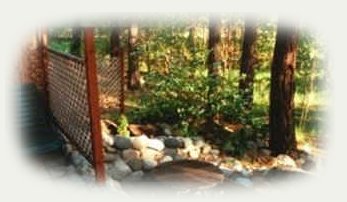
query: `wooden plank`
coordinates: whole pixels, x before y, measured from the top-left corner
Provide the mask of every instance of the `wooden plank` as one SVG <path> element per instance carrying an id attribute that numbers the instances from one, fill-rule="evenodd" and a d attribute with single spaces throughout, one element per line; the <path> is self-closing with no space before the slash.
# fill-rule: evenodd
<path id="1" fill-rule="evenodd" d="M 93 161 L 95 169 L 96 176 L 96 180 L 101 183 L 105 181 L 105 172 L 102 149 L 103 149 L 101 133 L 100 119 L 99 96 L 97 81 L 96 59 L 95 56 L 94 33 L 94 29 L 90 27 L 84 29 L 85 47 L 85 59 L 87 79 L 88 103 L 89 110 L 91 122 L 91 135 L 93 155 Z"/>

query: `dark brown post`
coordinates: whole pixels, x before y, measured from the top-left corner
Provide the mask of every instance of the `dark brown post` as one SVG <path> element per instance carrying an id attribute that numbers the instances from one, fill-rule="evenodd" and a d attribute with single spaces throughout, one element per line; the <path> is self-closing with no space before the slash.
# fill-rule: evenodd
<path id="1" fill-rule="evenodd" d="M 89 109 L 91 124 L 91 135 L 93 155 L 93 161 L 95 169 L 96 177 L 97 182 L 105 182 L 105 171 L 103 159 L 103 154 L 102 149 L 103 149 L 101 133 L 100 118 L 99 97 L 97 81 L 97 75 L 95 54 L 94 37 L 94 32 L 93 28 L 84 28 L 85 48 L 85 60 L 87 79 L 87 85 Z"/>
<path id="2" fill-rule="evenodd" d="M 123 114 L 124 114 L 124 108 L 125 94 L 124 90 L 125 86 L 125 78 L 124 61 L 124 52 L 125 51 L 121 50 L 119 56 L 120 64 L 119 73 L 121 78 L 120 79 L 120 88 L 121 86 L 119 99 L 120 103 L 120 113 Z"/>

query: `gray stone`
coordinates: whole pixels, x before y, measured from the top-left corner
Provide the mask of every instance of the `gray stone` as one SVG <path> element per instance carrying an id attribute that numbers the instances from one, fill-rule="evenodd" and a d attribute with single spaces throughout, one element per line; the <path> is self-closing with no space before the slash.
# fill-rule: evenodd
<path id="1" fill-rule="evenodd" d="M 106 152 L 105 154 L 104 152 L 104 161 L 107 162 L 111 162 L 117 160 L 119 158 L 119 154 L 115 153 L 110 153 Z"/>
<path id="2" fill-rule="evenodd" d="M 173 156 L 173 160 L 176 161 L 185 159 L 185 157 L 179 154 L 175 154 L 177 155 Z"/>
<path id="3" fill-rule="evenodd" d="M 132 147 L 132 144 L 130 139 L 129 138 L 118 135 L 117 134 L 114 138 L 114 146 L 118 149 L 128 149 Z"/>
<path id="4" fill-rule="evenodd" d="M 183 148 L 184 146 L 184 142 L 182 140 L 175 138 L 171 137 L 164 140 L 165 147 L 166 146 L 168 148 Z"/>
<path id="5" fill-rule="evenodd" d="M 177 149 L 165 148 L 164 151 L 164 155 L 167 155 L 173 157 L 177 154 Z"/>
<path id="6" fill-rule="evenodd" d="M 133 159 L 140 159 L 140 155 L 141 155 L 140 151 L 139 151 L 132 149 L 125 149 L 127 150 L 123 150 L 122 155 L 123 158 L 125 162 L 126 162 Z"/>
<path id="7" fill-rule="evenodd" d="M 173 157 L 169 156 L 164 156 L 160 161 L 160 163 L 163 163 L 173 161 Z"/>
<path id="8" fill-rule="evenodd" d="M 149 138 L 145 135 L 140 135 L 142 136 L 135 137 L 133 138 L 132 143 L 133 148 L 134 148 L 138 150 L 142 150 L 146 148 L 148 144 Z"/>
<path id="9" fill-rule="evenodd" d="M 65 144 L 64 143 L 62 149 L 65 156 L 68 156 L 72 154 L 70 153 L 72 153 L 74 149 L 72 145 L 68 143 Z"/>
<path id="10" fill-rule="evenodd" d="M 158 139 L 150 139 L 149 138 L 147 147 L 158 151 L 162 151 L 165 147 L 164 143 L 162 143 L 164 142 Z"/>
<path id="11" fill-rule="evenodd" d="M 206 145 L 202 146 L 201 151 L 201 153 L 207 155 L 205 154 L 211 153 L 209 152 L 213 149 L 212 148 L 209 144 L 204 144 Z"/>
<path id="12" fill-rule="evenodd" d="M 161 152 L 148 148 L 144 149 L 141 152 L 142 155 L 141 156 L 142 159 L 145 160 L 156 160 L 162 157 L 163 154 Z"/>
<path id="13" fill-rule="evenodd" d="M 76 151 L 72 151 L 71 154 L 70 159 L 71 157 L 71 162 L 75 167 L 80 166 L 78 165 L 85 163 L 83 162 L 87 160 L 79 153 L 79 152 L 75 150 Z"/>
<path id="14" fill-rule="evenodd" d="M 122 182 L 136 182 L 141 181 L 144 174 L 144 172 L 140 170 L 138 171 L 136 171 L 132 173 L 122 180 Z"/>
<path id="15" fill-rule="evenodd" d="M 109 175 L 110 175 L 112 179 L 116 180 L 120 180 L 124 178 L 124 177 L 128 175 L 132 172 L 131 168 L 127 165 L 125 161 L 120 158 L 117 158 L 111 165 L 107 166 Z"/>
<path id="16" fill-rule="evenodd" d="M 157 161 L 153 160 L 143 160 L 143 169 L 146 170 L 150 170 L 157 166 L 158 165 Z"/>
<path id="17" fill-rule="evenodd" d="M 142 169 L 143 167 L 143 161 L 140 159 L 130 159 L 127 163 L 133 171 L 137 171 Z"/>

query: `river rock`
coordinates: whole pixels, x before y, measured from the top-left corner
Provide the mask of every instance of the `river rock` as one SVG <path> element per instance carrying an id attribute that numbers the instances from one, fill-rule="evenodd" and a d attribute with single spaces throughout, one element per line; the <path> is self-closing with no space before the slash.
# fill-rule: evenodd
<path id="1" fill-rule="evenodd" d="M 186 137 L 182 139 L 184 143 L 184 147 L 187 148 L 195 145 L 193 145 L 193 140 L 190 138 Z"/>
<path id="2" fill-rule="evenodd" d="M 158 165 L 157 161 L 153 160 L 145 159 L 147 160 L 143 160 L 143 169 L 146 170 L 150 170 L 157 166 Z"/>
<path id="3" fill-rule="evenodd" d="M 126 162 L 119 157 L 109 166 L 108 167 L 108 173 L 111 177 L 112 179 L 119 180 L 123 179 L 125 176 L 129 175 L 132 171 L 130 167 L 126 164 Z"/>
<path id="4" fill-rule="evenodd" d="M 143 161 L 140 159 L 130 159 L 127 163 L 133 171 L 137 171 L 142 169 L 143 167 Z"/>
<path id="5" fill-rule="evenodd" d="M 144 172 L 140 170 L 139 170 L 137 171 L 136 171 L 132 173 L 122 180 L 122 182 L 137 182 L 141 181 L 143 176 L 144 176 Z"/>
<path id="6" fill-rule="evenodd" d="M 149 138 L 147 147 L 158 151 L 162 151 L 165 147 L 164 143 L 162 143 L 164 142 L 158 139 L 150 139 Z"/>
<path id="7" fill-rule="evenodd" d="M 142 154 L 141 156 L 143 160 L 156 160 L 162 157 L 163 154 L 161 152 L 148 148 L 141 150 L 141 154 Z"/>
<path id="8" fill-rule="evenodd" d="M 163 163 L 172 161 L 174 159 L 170 156 L 164 156 L 160 161 L 160 163 Z"/>
<path id="9" fill-rule="evenodd" d="M 123 158 L 125 162 L 128 162 L 129 160 L 136 159 L 140 159 L 140 155 L 141 155 L 140 151 L 139 151 L 132 149 L 125 149 L 127 150 L 123 150 L 122 155 Z"/>
<path id="10" fill-rule="evenodd" d="M 175 138 L 171 137 L 164 140 L 165 147 L 166 146 L 168 148 L 183 148 L 184 146 L 184 142 L 182 140 Z"/>
<path id="11" fill-rule="evenodd" d="M 132 143 L 133 148 L 138 149 L 136 150 L 141 150 L 145 149 L 148 145 L 149 139 L 146 135 L 140 135 L 142 136 L 134 137 Z"/>
<path id="12" fill-rule="evenodd" d="M 119 158 L 119 154 L 115 153 L 111 153 L 105 152 L 104 155 L 104 161 L 107 162 L 111 162 L 117 160 Z"/>
<path id="13" fill-rule="evenodd" d="M 173 157 L 177 154 L 177 149 L 165 148 L 164 151 L 164 155 L 170 156 Z"/>
<path id="14" fill-rule="evenodd" d="M 114 146 L 118 149 L 128 149 L 132 147 L 132 144 L 130 139 L 129 138 L 118 135 L 117 134 L 114 138 Z"/>
<path id="15" fill-rule="evenodd" d="M 200 154 L 200 150 L 198 148 L 192 147 L 194 148 L 189 149 L 188 153 L 191 159 L 198 159 Z"/>

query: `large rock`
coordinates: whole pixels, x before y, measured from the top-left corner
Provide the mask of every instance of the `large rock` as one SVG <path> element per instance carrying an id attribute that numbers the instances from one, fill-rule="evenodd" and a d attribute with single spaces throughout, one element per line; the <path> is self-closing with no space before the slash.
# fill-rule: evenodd
<path id="1" fill-rule="evenodd" d="M 141 156 L 143 160 L 155 160 L 159 159 L 164 155 L 161 152 L 148 148 L 141 150 L 142 155 Z"/>
<path id="2" fill-rule="evenodd" d="M 164 143 L 162 143 L 164 142 L 158 139 L 150 139 L 149 138 L 147 147 L 158 151 L 162 151 L 165 147 Z"/>
<path id="3" fill-rule="evenodd" d="M 127 163 L 133 171 L 137 171 L 142 169 L 143 167 L 143 161 L 140 159 L 130 159 Z"/>
<path id="4" fill-rule="evenodd" d="M 114 138 L 114 146 L 118 149 L 128 149 L 132 147 L 132 144 L 130 139 L 129 138 L 118 135 L 117 134 Z"/>
<path id="5" fill-rule="evenodd" d="M 150 170 L 157 166 L 158 165 L 157 161 L 153 160 L 150 160 L 146 159 L 148 160 L 143 160 L 143 169 L 146 170 Z"/>
<path id="6" fill-rule="evenodd" d="M 132 149 L 125 149 L 127 150 L 123 150 L 122 155 L 123 158 L 125 162 L 128 162 L 129 160 L 136 159 L 140 159 L 140 157 L 141 153 L 139 151 Z"/>
<path id="7" fill-rule="evenodd" d="M 142 136 L 134 137 L 132 140 L 132 145 L 134 149 L 141 150 L 145 149 L 147 147 L 149 140 L 149 138 L 145 135 L 140 135 Z"/>
<path id="8" fill-rule="evenodd" d="M 164 140 L 165 147 L 166 146 L 168 148 L 184 148 L 184 142 L 182 140 L 175 138 L 171 137 Z"/>
<path id="9" fill-rule="evenodd" d="M 111 177 L 111 178 L 116 180 L 120 180 L 127 176 L 128 175 L 132 172 L 131 168 L 126 164 L 126 162 L 119 157 L 109 166 L 108 167 L 108 173 Z"/>

